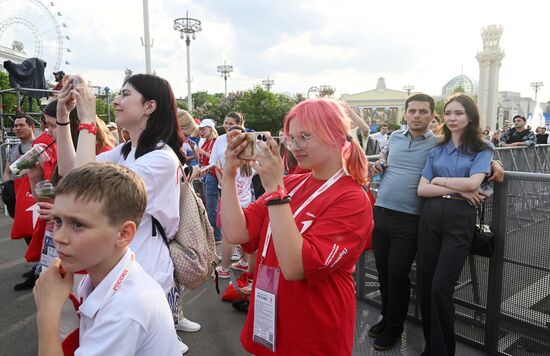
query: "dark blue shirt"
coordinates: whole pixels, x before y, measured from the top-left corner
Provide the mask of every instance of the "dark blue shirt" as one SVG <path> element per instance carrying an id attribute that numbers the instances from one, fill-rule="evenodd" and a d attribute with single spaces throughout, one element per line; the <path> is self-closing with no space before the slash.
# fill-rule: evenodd
<path id="1" fill-rule="evenodd" d="M 429 152 L 425 167 L 422 172 L 422 176 L 429 181 L 436 177 L 444 177 L 455 178 L 470 177 L 475 174 L 480 173 L 490 174 L 491 168 L 491 162 L 494 154 L 492 144 L 489 144 L 491 147 L 480 152 L 468 154 L 456 148 L 450 140 L 447 144 L 438 146 L 434 148 Z"/>

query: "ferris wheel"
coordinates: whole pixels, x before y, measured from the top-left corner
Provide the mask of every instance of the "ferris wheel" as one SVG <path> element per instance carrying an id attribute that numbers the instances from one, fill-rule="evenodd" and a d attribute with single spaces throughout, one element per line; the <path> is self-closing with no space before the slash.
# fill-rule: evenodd
<path id="1" fill-rule="evenodd" d="M 4 57 L 25 59 L 35 57 L 42 59 L 47 63 L 46 75 L 49 80 L 53 77 L 52 72 L 59 70 L 61 66 L 70 64 L 67 57 L 71 51 L 66 45 L 66 41 L 70 40 L 69 36 L 63 33 L 67 31 L 67 25 L 60 21 L 62 13 L 54 9 L 54 3 L 49 1 L 47 5 L 38 0 L 0 0 L 0 9 L 2 9 L 0 16 L 0 52 Z"/>

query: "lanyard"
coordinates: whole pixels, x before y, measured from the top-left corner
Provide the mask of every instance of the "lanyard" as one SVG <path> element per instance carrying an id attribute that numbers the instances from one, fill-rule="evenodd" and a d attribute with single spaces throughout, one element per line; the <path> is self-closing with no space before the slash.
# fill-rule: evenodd
<path id="1" fill-rule="evenodd" d="M 299 213 L 315 199 L 329 188 L 338 181 L 341 177 L 345 175 L 344 169 L 340 169 L 310 196 L 293 214 L 293 218 L 295 219 Z M 266 234 L 262 256 L 262 261 L 265 259 L 268 249 L 271 238 L 272 233 L 271 228 L 271 224 L 269 223 Z M 302 187 L 305 182 L 310 178 L 307 177 L 296 187 L 288 194 L 292 197 L 298 189 Z"/>

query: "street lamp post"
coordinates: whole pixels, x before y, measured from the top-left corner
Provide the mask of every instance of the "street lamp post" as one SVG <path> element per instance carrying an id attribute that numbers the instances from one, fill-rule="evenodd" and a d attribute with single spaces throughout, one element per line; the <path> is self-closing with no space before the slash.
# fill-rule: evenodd
<path id="1" fill-rule="evenodd" d="M 263 80 L 262 83 L 266 88 L 266 89 L 269 93 L 271 87 L 274 85 L 274 81 L 269 79 L 269 75 L 267 79 L 268 80 Z"/>
<path id="2" fill-rule="evenodd" d="M 414 85 L 407 85 L 403 87 L 403 90 L 407 92 L 407 96 L 410 96 L 410 94 L 414 89 Z"/>
<path id="3" fill-rule="evenodd" d="M 191 112 L 192 110 L 192 102 L 191 83 L 190 60 L 190 44 L 191 40 L 196 38 L 195 34 L 202 30 L 201 21 L 188 17 L 188 12 L 186 12 L 186 18 L 178 18 L 174 20 L 174 30 L 179 31 L 181 40 L 185 38 L 186 45 L 187 59 L 187 72 L 188 94 L 188 111 Z"/>
<path id="4" fill-rule="evenodd" d="M 145 55 L 146 73 L 151 75 L 151 51 L 150 53 L 151 45 L 149 27 L 149 17 L 148 4 L 148 0 L 143 0 L 143 7 L 144 29 L 144 38 L 142 38 L 142 43 L 145 48 Z"/>
<path id="5" fill-rule="evenodd" d="M 110 123 L 111 122 L 110 117 L 110 96 L 109 98 L 110 88 L 108 87 L 104 87 L 104 91 L 106 95 L 106 103 L 107 107 L 108 123 Z"/>
<path id="6" fill-rule="evenodd" d="M 540 87 L 542 87 L 544 85 L 543 82 L 534 82 L 530 84 L 530 87 L 534 89 L 535 91 L 535 104 L 537 104 L 537 95 Z"/>
<path id="7" fill-rule="evenodd" d="M 229 76 L 229 74 L 233 71 L 233 67 L 232 65 L 228 65 L 227 66 L 226 61 L 224 61 L 224 65 L 217 66 L 217 72 L 219 72 L 224 79 L 225 89 L 224 93 L 227 98 L 227 79 Z"/>

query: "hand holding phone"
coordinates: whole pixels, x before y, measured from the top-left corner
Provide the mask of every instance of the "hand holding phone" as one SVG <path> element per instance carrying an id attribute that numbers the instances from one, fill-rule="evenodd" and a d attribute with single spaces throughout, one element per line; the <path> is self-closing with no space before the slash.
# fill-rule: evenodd
<path id="1" fill-rule="evenodd" d="M 247 145 L 241 152 L 238 156 L 239 159 L 246 160 L 253 160 L 256 154 L 259 149 L 258 144 L 259 141 L 267 141 L 266 134 L 269 132 L 262 131 L 258 132 L 247 132 L 245 140 Z"/>

